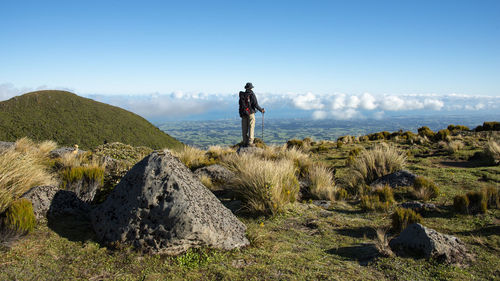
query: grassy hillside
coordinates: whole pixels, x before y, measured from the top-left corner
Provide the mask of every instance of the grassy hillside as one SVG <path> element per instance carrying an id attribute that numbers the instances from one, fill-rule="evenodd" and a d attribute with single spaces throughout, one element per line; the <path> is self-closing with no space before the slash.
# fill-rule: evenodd
<path id="1" fill-rule="evenodd" d="M 28 93 L 0 103 L 0 141 L 13 141 L 25 136 L 37 140 L 54 140 L 60 145 L 72 146 L 76 144 L 85 149 L 93 148 L 105 142 L 119 142 L 136 146 L 147 146 L 153 148 L 172 148 L 182 146 L 180 142 L 157 128 L 142 117 L 123 109 L 78 96 L 72 93 L 64 91 L 47 90 Z"/>

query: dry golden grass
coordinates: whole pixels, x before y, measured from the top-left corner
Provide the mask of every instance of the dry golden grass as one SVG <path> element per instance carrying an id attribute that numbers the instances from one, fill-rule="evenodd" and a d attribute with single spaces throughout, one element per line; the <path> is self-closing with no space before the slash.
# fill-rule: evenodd
<path id="1" fill-rule="evenodd" d="M 235 150 L 229 147 L 223 147 L 216 145 L 218 146 L 210 146 L 206 152 L 206 156 L 210 159 L 211 158 L 217 161 L 219 161 L 225 156 L 229 154 L 235 153 Z"/>
<path id="2" fill-rule="evenodd" d="M 355 191 L 358 191 L 361 186 L 365 184 L 370 184 L 377 179 L 383 176 L 403 169 L 406 163 L 406 155 L 395 147 L 385 144 L 379 144 L 371 149 L 362 151 L 349 166 L 345 181 L 348 186 Z"/>
<path id="3" fill-rule="evenodd" d="M 207 163 L 207 159 L 205 155 L 205 151 L 202 150 L 197 148 L 186 145 L 181 150 L 173 151 L 172 152 L 177 158 L 189 168 L 194 168 L 199 167 L 206 163 Z"/>
<path id="4" fill-rule="evenodd" d="M 375 245 L 380 254 L 386 257 L 390 257 L 394 255 L 389 245 L 389 240 L 390 240 L 387 234 L 388 228 L 384 227 L 380 227 L 375 229 L 376 230 Z"/>
<path id="5" fill-rule="evenodd" d="M 46 185 L 55 184 L 55 181 L 44 165 L 47 161 L 49 152 L 55 148 L 55 142 L 45 142 L 37 144 L 26 138 L 17 141 L 14 146 L 0 153 L 0 213 L 4 211 L 9 205 L 32 187 L 40 185 Z"/>
<path id="6" fill-rule="evenodd" d="M 244 153 L 240 155 L 234 154 L 226 156 L 223 164 L 235 173 L 235 177 L 230 181 L 229 185 L 242 200 L 246 209 L 253 213 L 259 213 L 269 215 L 278 213 L 283 211 L 285 205 L 296 200 L 299 189 L 299 185 L 296 176 L 296 168 L 291 160 L 286 159 L 276 160 L 265 160 L 256 155 Z"/>
<path id="7" fill-rule="evenodd" d="M 447 148 L 448 152 L 452 154 L 464 148 L 465 145 L 463 141 L 459 140 L 453 140 L 447 144 Z"/>
<path id="8" fill-rule="evenodd" d="M 309 179 L 311 184 L 309 191 L 314 198 L 328 200 L 335 201 L 336 190 L 332 171 L 326 167 L 321 165 L 313 165 L 309 171 Z"/>
<path id="9" fill-rule="evenodd" d="M 488 141 L 485 151 L 494 161 L 499 161 L 500 159 L 500 146 L 496 141 L 492 140 Z"/>
<path id="10" fill-rule="evenodd" d="M 210 190 L 214 190 L 215 188 L 215 187 L 210 177 L 206 175 L 202 175 L 200 178 L 200 182 L 206 187 Z"/>

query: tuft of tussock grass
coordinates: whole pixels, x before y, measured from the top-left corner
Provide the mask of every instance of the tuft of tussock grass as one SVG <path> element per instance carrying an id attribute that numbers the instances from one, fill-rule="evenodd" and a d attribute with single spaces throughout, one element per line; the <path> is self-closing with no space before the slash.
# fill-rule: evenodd
<path id="1" fill-rule="evenodd" d="M 61 173 L 62 183 L 62 187 L 65 188 L 72 183 L 77 182 L 81 180 L 88 182 L 97 182 L 101 185 L 103 185 L 104 177 L 104 169 L 101 165 L 94 164 L 93 165 L 70 167 L 63 169 Z"/>
<path id="2" fill-rule="evenodd" d="M 210 177 L 204 174 L 202 176 L 201 174 L 200 181 L 201 183 L 210 190 L 214 190 L 215 188 L 215 186 L 212 181 Z"/>
<path id="3" fill-rule="evenodd" d="M 485 213 L 487 210 L 488 201 L 485 193 L 481 191 L 471 191 L 466 194 L 467 197 L 469 202 L 468 207 L 468 212 L 472 214 L 481 213 Z"/>
<path id="4" fill-rule="evenodd" d="M 463 141 L 459 140 L 454 140 L 448 143 L 447 144 L 445 148 L 448 152 L 448 153 L 453 154 L 460 150 L 464 148 L 465 145 Z"/>
<path id="5" fill-rule="evenodd" d="M 387 211 L 395 202 L 393 192 L 391 187 L 387 185 L 383 186 L 377 186 L 370 194 L 362 196 L 360 206 L 362 210 L 369 211 Z"/>
<path id="6" fill-rule="evenodd" d="M 499 189 L 492 186 L 488 186 L 482 190 L 485 195 L 486 195 L 488 208 L 500 208 L 500 202 Z"/>
<path id="7" fill-rule="evenodd" d="M 172 152 L 176 157 L 190 169 L 193 170 L 200 167 L 215 163 L 214 160 L 211 164 L 204 151 L 200 149 L 186 145 L 182 149 L 178 150 Z"/>
<path id="8" fill-rule="evenodd" d="M 498 163 L 499 160 L 500 162 L 500 146 L 496 141 L 492 140 L 489 140 L 487 144 L 485 150 L 485 152 L 491 160 L 492 164 L 494 164 Z"/>
<path id="9" fill-rule="evenodd" d="M 375 243 L 374 243 L 376 248 L 381 255 L 385 257 L 390 257 L 394 255 L 389 245 L 389 237 L 387 233 L 389 228 L 385 227 L 379 227 L 375 229 L 376 232 Z"/>
<path id="10" fill-rule="evenodd" d="M 28 199 L 22 198 L 12 202 L 5 212 L 5 217 L 3 220 L 3 225 L 7 228 L 23 234 L 29 233 L 34 229 L 36 222 L 32 204 Z"/>
<path id="11" fill-rule="evenodd" d="M 418 176 L 415 180 L 413 187 L 412 195 L 417 199 L 425 201 L 428 201 L 429 199 L 436 198 L 439 194 L 439 188 L 432 180 L 422 176 Z"/>
<path id="12" fill-rule="evenodd" d="M 405 229 L 408 225 L 415 223 L 421 223 L 422 219 L 421 215 L 410 209 L 401 208 L 397 207 L 391 216 L 392 224 L 392 230 L 396 233 L 398 233 Z"/>
<path id="13" fill-rule="evenodd" d="M 37 144 L 28 139 L 24 138 L 17 141 L 14 146 L 0 153 L 0 213 L 6 210 L 9 205 L 32 187 L 40 185 L 50 185 L 55 184 L 55 181 L 47 169 L 45 165 L 49 160 L 48 156 L 49 152 L 55 148 L 55 143 L 51 142 L 44 142 Z"/>
<path id="14" fill-rule="evenodd" d="M 406 155 L 394 147 L 386 144 L 382 144 L 376 146 L 369 150 L 365 150 L 360 153 L 348 167 L 348 171 L 346 179 L 346 182 L 349 188 L 355 191 L 359 194 L 359 187 L 366 183 L 368 185 L 377 179 L 383 176 L 404 169 L 406 162 Z"/>
<path id="15" fill-rule="evenodd" d="M 244 206 L 249 212 L 268 215 L 273 215 L 282 211 L 285 205 L 296 200 L 299 189 L 298 181 L 295 175 L 297 170 L 293 162 L 287 159 L 275 160 L 265 160 L 253 154 L 235 154 L 225 157 L 223 164 L 236 174 L 228 184 L 229 186 L 243 202 Z"/>
<path id="16" fill-rule="evenodd" d="M 324 166 L 320 165 L 315 165 L 310 168 L 309 173 L 309 181 L 310 183 L 309 192 L 313 197 L 318 199 L 334 201 L 336 193 L 336 189 L 334 180 L 332 170 Z"/>
<path id="17" fill-rule="evenodd" d="M 214 161 L 216 163 L 220 162 L 225 156 L 230 154 L 235 153 L 235 150 L 229 147 L 223 147 L 216 145 L 218 146 L 210 146 L 206 152 L 206 157 L 210 160 Z"/>

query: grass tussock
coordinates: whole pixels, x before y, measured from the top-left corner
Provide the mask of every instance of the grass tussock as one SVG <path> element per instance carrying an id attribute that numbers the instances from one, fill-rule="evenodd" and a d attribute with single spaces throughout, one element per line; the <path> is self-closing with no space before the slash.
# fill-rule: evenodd
<path id="1" fill-rule="evenodd" d="M 249 212 L 268 215 L 272 215 L 283 211 L 285 205 L 296 200 L 299 189 L 298 181 L 295 175 L 297 170 L 293 162 L 287 159 L 276 160 L 274 161 L 261 159 L 260 157 L 250 154 L 233 154 L 225 158 L 224 164 L 237 175 L 230 181 L 229 185 L 243 202 L 244 206 Z"/>
<path id="2" fill-rule="evenodd" d="M 391 187 L 387 185 L 383 186 L 378 186 L 369 194 L 361 196 L 361 201 L 360 206 L 362 210 L 367 211 L 387 211 L 395 202 L 393 192 Z"/>
<path id="3" fill-rule="evenodd" d="M 0 153 L 0 213 L 6 210 L 9 205 L 32 187 L 40 185 L 48 185 L 55 184 L 55 181 L 45 165 L 48 161 L 48 153 L 55 148 L 55 143 L 51 142 L 43 142 L 39 144 L 34 143 L 28 139 L 24 138 L 17 141 L 14 146 Z"/>
<path id="4" fill-rule="evenodd" d="M 311 167 L 309 171 L 309 175 L 310 185 L 309 191 L 312 196 L 317 199 L 327 200 L 334 201 L 336 196 L 336 189 L 333 175 L 332 170 L 324 166 L 320 165 L 316 165 Z"/>
<path id="5" fill-rule="evenodd" d="M 206 187 L 210 190 L 214 190 L 215 188 L 215 186 L 210 177 L 204 174 L 202 176 L 201 174 L 200 182 Z"/>
<path id="6" fill-rule="evenodd" d="M 415 223 L 421 223 L 422 219 L 421 215 L 410 209 L 400 208 L 396 208 L 394 212 L 391 216 L 392 224 L 392 230 L 396 233 L 398 233 L 405 229 L 408 225 Z"/>
<path id="7" fill-rule="evenodd" d="M 375 229 L 376 235 L 375 239 L 375 243 L 374 243 L 376 248 L 381 255 L 385 257 L 392 257 L 394 254 L 391 249 L 389 245 L 389 241 L 390 241 L 388 234 L 387 235 L 388 228 L 384 227 L 380 227 Z"/>
<path id="8" fill-rule="evenodd" d="M 3 222 L 4 227 L 23 234 L 33 231 L 36 223 L 35 215 L 34 215 L 32 203 L 27 199 L 22 198 L 15 201 L 9 206 L 5 212 Z"/>
<path id="9" fill-rule="evenodd" d="M 178 150 L 172 152 L 176 157 L 190 169 L 193 170 L 200 167 L 208 165 L 214 163 L 209 163 L 209 159 L 206 156 L 205 151 L 202 150 L 197 148 L 186 145 L 182 149 Z"/>
<path id="10" fill-rule="evenodd" d="M 427 201 L 433 198 L 436 198 L 439 194 L 439 188 L 432 180 L 425 177 L 419 176 L 415 179 L 415 181 L 413 187 L 412 195 L 417 199 L 425 201 Z"/>
<path id="11" fill-rule="evenodd" d="M 406 162 L 406 155 L 393 146 L 382 144 L 383 145 L 378 145 L 369 150 L 365 150 L 360 153 L 349 166 L 346 181 L 348 186 L 355 191 L 358 191 L 360 186 L 364 184 L 368 185 L 377 179 L 383 176 L 404 169 Z"/>
<path id="12" fill-rule="evenodd" d="M 491 159 L 492 164 L 496 164 L 499 163 L 500 159 L 500 146 L 496 141 L 492 140 L 489 140 L 487 144 L 485 150 L 486 155 Z"/>

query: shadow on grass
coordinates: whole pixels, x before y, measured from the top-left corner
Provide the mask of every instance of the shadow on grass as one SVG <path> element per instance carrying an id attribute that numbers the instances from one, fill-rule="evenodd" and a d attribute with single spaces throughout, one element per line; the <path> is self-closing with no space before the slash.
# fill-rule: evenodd
<path id="1" fill-rule="evenodd" d="M 423 210 L 419 212 L 424 218 L 443 218 L 448 219 L 453 218 L 456 214 L 453 208 L 453 206 L 438 206 L 440 207 L 434 210 Z"/>
<path id="2" fill-rule="evenodd" d="M 361 265 L 366 265 L 380 255 L 374 244 L 361 244 L 359 245 L 351 246 L 347 247 L 333 248 L 326 251 L 326 253 L 339 256 L 349 260 L 356 261 Z"/>
<path id="3" fill-rule="evenodd" d="M 329 211 L 335 212 L 348 215 L 355 215 L 364 213 L 366 212 L 360 209 L 351 210 L 347 209 L 329 209 Z"/>
<path id="4" fill-rule="evenodd" d="M 363 227 L 358 227 L 344 228 L 336 230 L 335 230 L 338 234 L 355 238 L 365 238 L 374 239 L 376 236 L 376 232 L 372 227 L 362 226 Z"/>
<path id="5" fill-rule="evenodd" d="M 90 240 L 97 241 L 97 238 L 92 227 L 91 222 L 87 219 L 81 216 L 71 215 L 66 216 L 59 216 L 48 220 L 48 227 L 62 237 L 74 242 L 82 242 Z"/>
<path id="6" fill-rule="evenodd" d="M 456 234 L 467 236 L 473 235 L 476 236 L 486 236 L 499 235 L 500 233 L 500 225 L 488 225 L 488 226 L 477 229 L 470 231 L 457 232 Z"/>

